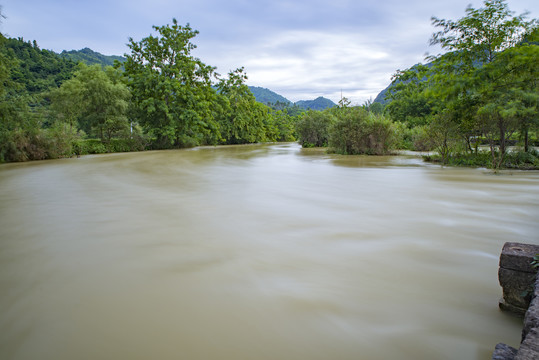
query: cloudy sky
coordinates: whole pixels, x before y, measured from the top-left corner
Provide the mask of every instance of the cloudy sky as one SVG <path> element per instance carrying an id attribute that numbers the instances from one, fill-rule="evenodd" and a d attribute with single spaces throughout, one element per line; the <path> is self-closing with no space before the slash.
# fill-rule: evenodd
<path id="1" fill-rule="evenodd" d="M 0 0 L 2 12 L 6 17 L 0 26 L 0 31 L 8 37 L 22 37 L 26 40 L 36 40 L 40 47 L 58 52 L 87 47 L 107 55 L 122 55 L 130 50 L 126 46 L 129 36 L 138 41 L 152 33 L 152 25 L 166 25 L 175 17 L 181 25 L 187 23 L 201 32 L 193 41 L 198 47 L 194 54 L 207 64 L 218 67 L 218 72 L 224 75 L 231 70 L 244 66 L 249 77 L 248 84 L 268 88 L 294 101 L 324 96 L 336 102 L 340 99 L 341 93 L 355 104 L 361 104 L 374 97 L 389 84 L 392 75 L 398 69 L 405 69 L 424 59 L 426 53 L 437 54 L 439 50 L 429 46 L 429 39 L 434 30 L 430 20 L 432 16 L 455 20 L 463 16 L 467 6 L 482 7 L 483 0 L 309 0 L 87 0 Z M 508 0 L 509 8 L 518 14 L 529 10 L 529 18 L 539 18 L 539 0 Z"/>

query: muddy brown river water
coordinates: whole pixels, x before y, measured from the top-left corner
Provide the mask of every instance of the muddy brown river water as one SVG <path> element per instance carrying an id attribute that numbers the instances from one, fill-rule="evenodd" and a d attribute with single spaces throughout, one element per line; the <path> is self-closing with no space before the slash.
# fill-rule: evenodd
<path id="1" fill-rule="evenodd" d="M 539 172 L 506 172 L 496 176 L 486 169 L 446 168 L 425 164 L 416 156 L 369 157 L 328 155 L 319 150 L 302 149 L 296 144 L 272 144 L 102 155 L 51 161 L 0 165 L 0 359 L 191 359 L 306 359 L 489 359 L 497 342 L 518 346 L 522 322 L 499 311 L 497 305 L 501 292 L 497 279 L 498 257 L 506 240 L 539 244 Z"/>

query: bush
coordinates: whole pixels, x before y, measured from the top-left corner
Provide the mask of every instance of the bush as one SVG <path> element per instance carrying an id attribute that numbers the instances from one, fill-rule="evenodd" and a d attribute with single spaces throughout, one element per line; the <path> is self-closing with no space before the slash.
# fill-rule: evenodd
<path id="1" fill-rule="evenodd" d="M 531 149 L 527 152 L 521 151 L 515 152 L 511 152 L 507 153 L 505 157 L 503 166 L 507 168 L 528 169 L 539 169 L 539 153 L 536 149 Z"/>
<path id="2" fill-rule="evenodd" d="M 355 109 L 343 109 L 338 121 L 329 129 L 329 143 L 330 151 L 341 154 L 358 154 L 379 155 L 388 154 L 394 149 L 397 144 L 396 130 L 393 123 L 382 115 L 378 115 L 368 112 L 360 108 Z"/>
<path id="3" fill-rule="evenodd" d="M 53 159 L 71 155 L 71 143 L 70 136 L 73 134 L 54 127 L 50 129 L 19 129 L 5 133 L 0 137 L 4 139 L 0 148 L 0 162 L 17 162 L 33 160 Z"/>
<path id="4" fill-rule="evenodd" d="M 123 139 L 112 139 L 108 142 L 107 147 L 108 152 L 122 152 L 141 151 L 145 149 L 145 145 L 142 138 L 136 137 L 131 138 Z"/>
<path id="5" fill-rule="evenodd" d="M 111 153 L 120 152 L 143 151 L 146 147 L 146 143 L 144 138 L 140 136 L 134 136 L 131 138 L 126 138 L 114 139 L 104 142 L 99 139 L 87 139 L 83 140 L 79 138 L 74 139 L 71 144 L 72 154 L 78 155 Z"/>
<path id="6" fill-rule="evenodd" d="M 296 128 L 300 144 L 304 147 L 323 147 L 328 145 L 329 131 L 330 125 L 335 122 L 335 117 L 327 112 L 310 110 L 303 115 L 303 116 L 297 124 Z"/>
<path id="7" fill-rule="evenodd" d="M 422 126 L 417 126 L 411 129 L 412 141 L 412 150 L 417 151 L 430 151 L 434 149 L 435 145 L 432 138 L 429 133 L 428 125 L 424 125 Z"/>
<path id="8" fill-rule="evenodd" d="M 83 151 L 84 150 L 83 154 L 101 154 L 106 153 L 108 152 L 105 146 L 100 139 L 86 139 L 85 141 L 84 139 L 84 144 L 82 147 Z"/>
<path id="9" fill-rule="evenodd" d="M 526 170 L 535 169 L 539 169 L 539 152 L 535 150 L 531 150 L 527 152 L 520 151 L 518 152 L 510 152 L 505 155 L 501 168 L 512 169 L 521 169 Z M 447 158 L 445 163 L 450 166 L 483 167 L 488 168 L 492 167 L 492 154 L 488 151 L 480 151 L 477 153 L 459 153 L 453 154 Z M 439 155 L 424 156 L 425 161 L 437 163 L 442 163 L 442 157 Z"/>

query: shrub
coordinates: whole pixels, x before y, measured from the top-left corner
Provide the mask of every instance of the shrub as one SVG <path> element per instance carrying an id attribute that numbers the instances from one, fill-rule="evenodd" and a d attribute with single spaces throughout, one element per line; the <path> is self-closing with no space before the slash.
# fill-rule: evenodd
<path id="1" fill-rule="evenodd" d="M 88 154 L 98 154 L 107 153 L 107 150 L 105 146 L 100 139 L 86 139 L 85 141 L 84 139 L 84 144 L 83 148 L 85 152 L 83 153 Z"/>
<path id="2" fill-rule="evenodd" d="M 433 140 L 429 133 L 428 125 L 423 125 L 421 126 L 417 126 L 411 129 L 412 137 L 412 150 L 417 151 L 429 151 L 434 149 L 435 145 Z"/>
<path id="3" fill-rule="evenodd" d="M 396 130 L 392 122 L 383 116 L 369 113 L 363 109 L 358 108 L 356 109 L 343 109 L 338 121 L 329 129 L 329 143 L 330 151 L 341 154 L 358 154 L 381 155 L 390 153 L 397 144 Z"/>
<path id="4" fill-rule="evenodd" d="M 123 139 L 112 139 L 108 142 L 107 147 L 108 152 L 123 152 L 140 151 L 144 150 L 145 146 L 142 138 L 136 137 L 131 138 Z"/>
<path id="5" fill-rule="evenodd" d="M 477 153 L 454 153 L 445 160 L 445 164 L 452 166 L 483 167 L 487 168 L 492 167 L 492 160 L 490 151 L 480 151 Z M 505 155 L 503 165 L 502 163 L 501 168 L 517 169 L 539 169 L 539 153 L 535 150 L 531 150 L 527 152 L 509 152 Z M 431 155 L 423 157 L 425 161 L 437 163 L 444 163 L 441 155 Z"/>
<path id="6" fill-rule="evenodd" d="M 311 110 L 306 112 L 297 124 L 296 128 L 300 144 L 304 147 L 319 147 L 328 146 L 329 128 L 332 123 L 335 122 L 335 117 L 329 113 L 325 112 Z"/>

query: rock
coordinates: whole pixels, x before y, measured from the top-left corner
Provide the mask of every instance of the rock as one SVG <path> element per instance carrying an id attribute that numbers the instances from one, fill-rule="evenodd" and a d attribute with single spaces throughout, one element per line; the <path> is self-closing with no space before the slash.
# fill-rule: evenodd
<path id="1" fill-rule="evenodd" d="M 513 358 L 516 360 L 535 360 L 539 359 L 539 329 L 535 328 L 531 329 L 526 338 L 521 344 L 518 350 L 517 355 Z"/>
<path id="2" fill-rule="evenodd" d="M 532 329 L 539 329 L 539 273 L 536 279 L 534 292 L 533 297 L 530 303 L 530 305 L 525 315 L 524 321 L 524 325 L 522 335 L 522 340 L 524 340 Z"/>
<path id="3" fill-rule="evenodd" d="M 492 360 L 513 360 L 515 357 L 517 353 L 517 349 L 502 343 L 500 343 L 496 345 L 495 350 L 492 356 Z"/>

